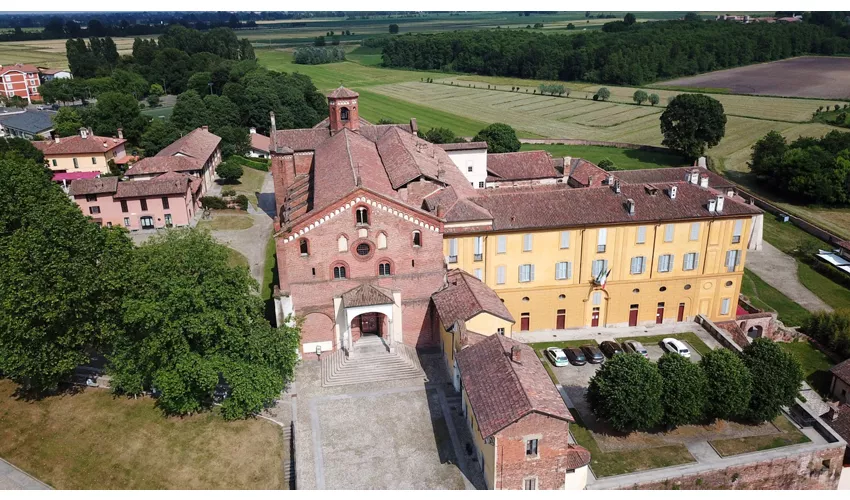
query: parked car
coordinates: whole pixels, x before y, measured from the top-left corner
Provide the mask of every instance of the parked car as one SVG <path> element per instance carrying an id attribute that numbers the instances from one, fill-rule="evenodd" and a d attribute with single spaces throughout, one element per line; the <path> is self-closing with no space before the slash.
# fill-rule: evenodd
<path id="1" fill-rule="evenodd" d="M 554 366 L 558 367 L 569 366 L 569 361 L 566 355 L 563 350 L 557 347 L 550 347 L 545 349 L 546 356 L 551 362 Z"/>
<path id="2" fill-rule="evenodd" d="M 579 348 L 571 347 L 564 350 L 565 354 L 567 357 L 570 363 L 576 366 L 581 366 L 586 364 L 586 359 L 583 353 Z"/>
<path id="3" fill-rule="evenodd" d="M 640 342 L 632 340 L 630 340 L 623 343 L 623 347 L 625 352 L 630 353 L 634 353 L 641 354 L 645 358 L 649 358 L 648 352 Z"/>
<path id="4" fill-rule="evenodd" d="M 581 345 L 580 349 L 584 354 L 588 362 L 594 364 L 598 364 L 603 362 L 605 358 L 601 351 L 597 346 L 589 344 Z"/>
<path id="5" fill-rule="evenodd" d="M 606 356 L 610 358 L 617 354 L 621 354 L 623 351 L 622 347 L 617 342 L 611 341 L 605 341 L 600 344 L 601 350 Z"/>
<path id="6" fill-rule="evenodd" d="M 676 353 L 686 358 L 690 358 L 691 354 L 688 348 L 684 343 L 677 339 L 673 338 L 664 338 L 661 342 L 663 348 L 668 352 Z"/>

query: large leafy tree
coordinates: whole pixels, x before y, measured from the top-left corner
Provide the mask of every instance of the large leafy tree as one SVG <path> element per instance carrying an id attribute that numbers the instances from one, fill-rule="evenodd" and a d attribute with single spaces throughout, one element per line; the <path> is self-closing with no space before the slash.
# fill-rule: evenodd
<path id="1" fill-rule="evenodd" d="M 680 94 L 673 99 L 662 114 L 660 120 L 662 133 L 664 137 L 662 144 L 681 153 L 690 158 L 695 158 L 703 154 L 706 149 L 717 145 L 725 134 L 725 127 L 727 120 L 722 103 L 706 95 L 700 94 Z"/>
<path id="2" fill-rule="evenodd" d="M 444 127 L 440 127 L 436 128 L 432 128 L 424 133 L 420 133 L 420 136 L 426 140 L 434 144 L 445 144 L 458 142 L 462 142 L 462 139 L 458 139 L 452 130 Z"/>
<path id="3" fill-rule="evenodd" d="M 670 427 L 695 423 L 703 417 L 706 404 L 706 392 L 707 382 L 705 374 L 700 366 L 675 353 L 666 353 L 658 360 L 658 370 L 663 381 L 663 395 L 662 402 L 664 409 L 664 423 Z"/>
<path id="4" fill-rule="evenodd" d="M 292 375 L 297 358 L 298 330 L 290 327 L 273 328 L 263 317 L 263 302 L 256 293 L 257 285 L 246 268 L 228 266 L 226 248 L 216 243 L 208 233 L 192 229 L 171 231 L 155 237 L 135 251 L 127 275 L 127 284 L 132 293 L 126 295 L 123 304 L 124 334 L 115 342 L 116 348 L 110 358 L 114 384 L 118 391 L 131 394 L 154 388 L 160 393 L 157 403 L 168 414 L 187 414 L 209 408 L 217 385 L 222 382 L 230 386 L 230 396 L 222 403 L 225 418 L 237 418 L 256 413 L 276 398 Z"/>
<path id="5" fill-rule="evenodd" d="M 73 136 L 79 133 L 80 128 L 84 126 L 81 115 L 72 107 L 63 107 L 53 116 L 54 132 L 61 137 L 66 137 Z"/>
<path id="6" fill-rule="evenodd" d="M 0 277 L 0 372 L 28 388 L 39 392 L 53 389 L 79 365 L 88 362 L 90 350 L 107 344 L 111 336 L 119 327 L 118 312 L 123 286 L 123 270 L 132 245 L 123 230 L 102 228 L 91 222 L 51 179 L 42 165 L 13 154 L 0 155 L 0 262 L 4 263 Z"/>
<path id="7" fill-rule="evenodd" d="M 706 415 L 712 418 L 729 419 L 741 418 L 746 414 L 752 391 L 752 376 L 740 357 L 736 354 L 726 349 L 718 349 L 705 354 L 700 362 L 707 380 L 707 396 Z"/>
<path id="8" fill-rule="evenodd" d="M 205 103 L 198 93 L 192 90 L 188 90 L 178 96 L 171 116 L 171 120 L 178 129 L 184 132 L 209 124 L 209 117 Z"/>
<path id="9" fill-rule="evenodd" d="M 663 420 L 664 410 L 661 402 L 663 382 L 656 365 L 652 363 L 638 354 L 618 354 L 603 365 L 591 379 L 587 393 L 587 400 L 596 416 L 605 420 L 616 430 L 627 432 L 654 427 Z"/>
<path id="10" fill-rule="evenodd" d="M 7 138 L 0 139 L 0 158 L 16 154 L 26 160 L 31 160 L 40 165 L 44 165 L 44 154 L 38 149 L 28 140 L 20 138 Z"/>
<path id="11" fill-rule="evenodd" d="M 751 344 L 745 347 L 742 354 L 743 361 L 752 375 L 753 389 L 749 404 L 748 418 L 757 422 L 773 420 L 780 414 L 782 407 L 792 405 L 799 390 L 803 379 L 803 374 L 800 364 L 792 355 L 781 348 L 778 344 L 767 338 L 757 338 Z"/>
<path id="12" fill-rule="evenodd" d="M 95 106 L 83 116 L 84 122 L 93 128 L 94 133 L 98 135 L 111 136 L 117 135 L 117 128 L 123 128 L 124 137 L 132 142 L 137 143 L 146 129 L 148 122 L 140 113 L 137 101 L 131 95 L 118 92 L 107 92 L 100 95 Z"/>
<path id="13" fill-rule="evenodd" d="M 474 142 L 482 141 L 486 141 L 488 145 L 488 153 L 502 153 L 519 151 L 521 145 L 513 128 L 508 125 L 501 123 L 494 123 L 481 130 L 473 139 Z"/>
<path id="14" fill-rule="evenodd" d="M 161 120 L 157 119 L 152 121 L 147 129 L 142 136 L 139 144 L 144 150 L 146 156 L 153 156 L 170 144 L 180 138 L 180 131 L 168 120 Z"/>

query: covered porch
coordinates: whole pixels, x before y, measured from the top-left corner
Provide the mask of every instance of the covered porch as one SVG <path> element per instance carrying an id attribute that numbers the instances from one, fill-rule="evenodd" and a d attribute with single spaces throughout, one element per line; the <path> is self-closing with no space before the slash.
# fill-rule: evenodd
<path id="1" fill-rule="evenodd" d="M 355 345 L 360 339 L 368 337 L 370 345 L 375 346 L 378 338 L 389 352 L 394 352 L 395 344 L 403 342 L 401 299 L 400 293 L 368 284 L 363 284 L 334 298 L 335 327 L 336 341 L 348 358 L 355 353 Z"/>

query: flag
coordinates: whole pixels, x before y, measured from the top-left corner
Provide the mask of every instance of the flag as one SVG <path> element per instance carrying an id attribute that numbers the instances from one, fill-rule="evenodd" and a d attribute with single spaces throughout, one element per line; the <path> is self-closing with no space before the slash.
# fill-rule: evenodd
<path id="1" fill-rule="evenodd" d="M 608 269 L 600 273 L 600 276 L 597 281 L 601 286 L 601 287 L 604 291 L 607 281 L 607 280 L 612 270 Z"/>

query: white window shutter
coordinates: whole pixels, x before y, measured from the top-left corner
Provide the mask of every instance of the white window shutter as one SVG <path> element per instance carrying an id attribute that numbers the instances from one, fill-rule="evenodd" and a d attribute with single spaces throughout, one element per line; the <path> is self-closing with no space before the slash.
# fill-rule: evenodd
<path id="1" fill-rule="evenodd" d="M 566 264 L 567 268 L 567 279 L 572 279 L 572 264 L 571 262 L 567 262 Z"/>
<path id="2" fill-rule="evenodd" d="M 532 263 L 532 265 L 530 265 L 530 281 L 534 281 L 534 273 L 535 267 Z"/>
<path id="3" fill-rule="evenodd" d="M 569 248 L 570 244 L 570 232 L 568 231 L 562 231 L 560 234 L 560 247 L 561 249 L 565 249 Z"/>

